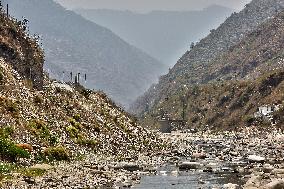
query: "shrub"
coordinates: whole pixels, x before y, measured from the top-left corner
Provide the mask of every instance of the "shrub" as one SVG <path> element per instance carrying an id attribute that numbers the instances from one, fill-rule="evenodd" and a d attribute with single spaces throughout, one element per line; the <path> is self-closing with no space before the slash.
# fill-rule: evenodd
<path id="1" fill-rule="evenodd" d="M 249 115 L 245 117 L 244 120 L 247 125 L 250 126 L 256 121 L 255 117 L 254 117 L 250 115 Z"/>
<path id="2" fill-rule="evenodd" d="M 6 127 L 0 128 L 0 136 L 4 138 L 8 138 L 14 131 L 14 129 L 12 127 L 8 126 Z"/>
<path id="3" fill-rule="evenodd" d="M 35 119 L 37 120 L 34 120 L 30 121 L 29 125 L 28 126 L 36 136 L 38 136 L 43 139 L 49 139 L 50 137 L 50 132 L 45 122 Z"/>
<path id="4" fill-rule="evenodd" d="M 80 124 L 81 123 L 79 123 L 74 119 L 70 119 L 69 121 L 72 126 L 79 130 L 83 129 L 82 128 Z M 80 117 L 75 117 L 78 119 L 80 119 Z"/>
<path id="5" fill-rule="evenodd" d="M 43 101 L 42 97 L 37 95 L 37 96 L 34 97 L 34 101 L 36 104 L 40 104 L 44 102 Z"/>
<path id="6" fill-rule="evenodd" d="M 5 173 L 4 174 L 12 172 L 10 171 L 13 170 L 14 168 L 12 165 L 4 163 L 0 163 L 0 174 L 1 174 Z"/>
<path id="7" fill-rule="evenodd" d="M 0 69 L 0 84 L 2 84 L 4 80 L 4 76 L 2 71 Z"/>
<path id="8" fill-rule="evenodd" d="M 46 172 L 47 171 L 43 169 L 31 168 L 23 168 L 25 169 L 20 169 L 19 172 L 25 176 L 28 177 L 36 177 L 43 176 Z"/>
<path id="9" fill-rule="evenodd" d="M 56 145 L 59 141 L 57 136 L 55 135 L 51 135 L 49 138 L 49 143 L 52 145 Z"/>
<path id="10" fill-rule="evenodd" d="M 13 142 L 5 138 L 0 137 L 0 155 L 2 158 L 14 161 L 18 158 L 29 158 L 30 154 L 25 150 L 21 148 L 16 146 Z"/>
<path id="11" fill-rule="evenodd" d="M 59 147 L 51 147 L 45 150 L 45 152 L 44 152 L 47 157 L 51 160 L 55 160 L 59 161 L 70 160 L 69 154 L 65 148 L 61 146 L 57 146 Z"/>
<path id="12" fill-rule="evenodd" d="M 77 114 L 73 116 L 73 119 L 78 122 L 80 122 L 81 118 L 79 114 Z"/>
<path id="13" fill-rule="evenodd" d="M 78 136 L 79 130 L 77 129 L 73 126 L 68 126 L 66 129 L 67 133 L 73 138 L 76 138 Z"/>
<path id="14" fill-rule="evenodd" d="M 81 139 L 83 138 L 77 140 L 77 142 L 78 144 L 83 145 L 88 147 L 93 148 L 97 147 L 99 143 L 98 142 L 98 141 L 94 139 L 89 140 Z"/>

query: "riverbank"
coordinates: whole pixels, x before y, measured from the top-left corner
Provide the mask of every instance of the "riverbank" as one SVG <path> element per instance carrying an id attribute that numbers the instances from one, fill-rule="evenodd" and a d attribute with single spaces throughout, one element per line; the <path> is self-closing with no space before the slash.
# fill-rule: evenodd
<path id="1" fill-rule="evenodd" d="M 93 154 L 85 155 L 82 159 L 71 162 L 65 162 L 47 166 L 39 165 L 35 168 L 46 170 L 44 174 L 38 177 L 24 176 L 16 173 L 11 176 L 14 178 L 3 182 L 3 188 L 104 188 L 123 188 L 139 186 L 140 180 L 146 176 L 162 175 L 168 174 L 164 171 L 161 171 L 161 167 L 167 164 L 177 169 L 171 170 L 171 174 L 177 177 L 187 174 L 197 175 L 200 173 L 206 173 L 210 178 L 210 175 L 224 175 L 237 179 L 224 179 L 218 184 L 216 179 L 211 185 L 208 180 L 197 180 L 198 186 L 205 188 L 209 185 L 218 188 L 244 188 L 248 189 L 265 188 L 276 188 L 283 183 L 284 175 L 284 133 L 280 130 L 274 130 L 267 132 L 261 132 L 254 128 L 248 128 L 240 132 L 232 132 L 214 133 L 210 132 L 200 133 L 182 133 L 178 132 L 160 136 L 164 141 L 170 143 L 173 147 L 162 153 L 152 154 L 151 156 L 139 155 L 137 159 L 130 159 L 118 161 L 115 156 L 111 157 L 98 156 Z"/>

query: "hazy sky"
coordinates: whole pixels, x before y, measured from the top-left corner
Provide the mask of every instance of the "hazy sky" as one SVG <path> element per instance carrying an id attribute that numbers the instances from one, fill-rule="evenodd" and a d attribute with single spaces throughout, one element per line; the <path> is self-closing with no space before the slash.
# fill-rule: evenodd
<path id="1" fill-rule="evenodd" d="M 209 6 L 213 4 L 223 5 L 229 7 L 233 9 L 240 10 L 244 7 L 244 5 L 250 2 L 252 0 L 56 0 L 69 9 L 80 8 L 106 9 L 114 9 L 127 10 L 147 12 L 153 10 L 196 10 L 204 8 Z"/>

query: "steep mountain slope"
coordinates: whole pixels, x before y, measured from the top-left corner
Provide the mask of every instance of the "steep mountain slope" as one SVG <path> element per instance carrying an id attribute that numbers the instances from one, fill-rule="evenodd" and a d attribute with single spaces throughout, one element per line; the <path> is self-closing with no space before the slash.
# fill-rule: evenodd
<path id="1" fill-rule="evenodd" d="M 31 79 L 34 87 L 38 89 L 42 89 L 43 81 L 43 60 L 44 56 L 42 51 L 39 47 L 37 43 L 32 39 L 24 32 L 25 24 L 20 22 L 16 22 L 7 18 L 7 17 L 2 14 L 0 16 L 0 56 L 4 58 L 7 62 L 11 63 L 18 72 L 23 75 L 26 80 Z"/>
<path id="2" fill-rule="evenodd" d="M 39 163 L 54 161 L 54 166 L 61 160 L 67 161 L 63 168 L 75 175 L 76 166 L 69 168 L 75 161 L 82 172 L 83 165 L 92 163 L 96 165 L 82 175 L 93 177 L 86 183 L 81 175 L 69 183 L 73 188 L 77 183 L 83 188 L 101 185 L 106 182 L 99 182 L 101 178 L 103 180 L 107 177 L 99 171 L 99 158 L 103 159 L 103 163 L 107 164 L 105 158 L 109 161 L 138 161 L 143 156 L 151 157 L 165 147 L 158 137 L 151 132 L 139 126 L 132 117 L 112 102 L 104 93 L 87 90 L 79 85 L 69 85 L 51 81 L 46 77 L 42 77 L 40 91 L 31 87 L 31 83 L 37 81 L 37 77 L 30 77 L 20 70 L 37 70 L 39 76 L 43 76 L 43 53 L 37 44 L 36 40 L 25 34 L 24 27 L 15 20 L 8 19 L 1 10 L 0 15 L 1 22 L 0 27 L 1 34 L 0 47 L 0 162 L 0 188 L 22 188 L 29 184 L 34 184 L 42 185 L 35 188 L 52 188 L 52 179 L 45 177 L 39 182 L 33 182 L 33 176 L 43 175 L 50 165 L 35 165 L 32 169 L 30 166 Z M 66 180 L 55 181 L 58 189 L 66 186 Z M 55 175 L 65 174 L 65 172 L 54 170 Z M 123 177 L 116 174 L 116 178 Z M 18 181 L 10 181 L 14 178 Z M 32 52 L 34 56 L 29 56 Z M 18 174 L 13 174 L 14 170 Z M 114 184 L 115 180 L 110 181 Z"/>
<path id="3" fill-rule="evenodd" d="M 185 91 L 177 90 L 165 100 L 154 106 L 152 110 L 147 115 L 147 119 L 146 123 L 154 122 L 154 117 L 159 115 L 161 109 L 169 113 L 176 118 L 180 118 L 182 107 L 180 96 L 186 96 L 187 112 L 187 120 L 189 125 L 198 127 L 208 125 L 217 128 L 222 126 L 222 128 L 229 127 L 234 128 L 237 126 L 243 126 L 249 124 L 263 124 L 263 120 L 258 120 L 253 117 L 258 108 L 267 105 L 273 107 L 275 103 L 283 107 L 284 97 L 284 42 L 284 11 L 261 25 L 254 31 L 247 35 L 241 42 L 234 46 L 226 53 L 207 63 L 205 69 L 196 70 L 197 73 L 192 73 L 191 79 L 196 80 L 203 84 L 189 86 Z M 275 121 L 279 126 L 283 125 L 283 119 L 278 115 L 283 115 L 283 108 L 275 114 Z"/>
<path id="4" fill-rule="evenodd" d="M 204 78 L 209 81 L 211 73 L 209 69 L 210 61 L 226 52 L 228 52 L 232 46 L 236 44 L 246 35 L 275 14 L 283 9 L 284 1 L 280 0 L 273 0 L 269 1 L 263 0 L 253 0 L 246 8 L 239 13 L 234 14 L 227 19 L 219 28 L 213 31 L 207 37 L 203 39 L 191 50 L 185 53 L 185 54 L 170 71 L 167 75 L 161 77 L 158 84 L 150 88 L 145 95 L 139 98 L 133 105 L 131 109 L 134 113 L 141 115 L 150 108 L 174 93 L 181 90 L 187 85 L 202 83 Z M 205 72 L 208 75 L 199 75 Z"/>
<path id="5" fill-rule="evenodd" d="M 230 14 L 234 11 L 224 7 L 216 5 L 213 5 L 203 10 L 197 11 L 182 11 L 178 12 L 172 11 L 154 11 L 149 13 L 141 14 L 128 11 L 106 10 L 83 9 L 75 10 L 77 13 L 94 22 L 110 29 L 131 44 L 142 49 L 152 56 L 160 60 L 169 66 L 173 66 L 176 61 L 186 50 L 190 48 L 190 43 L 198 40 L 204 37 L 208 34 L 210 29 L 215 28 L 227 18 Z"/>
<path id="6" fill-rule="evenodd" d="M 40 1 L 36 0 L 3 0 L 3 4 L 8 2 L 10 6 L 10 13 L 15 16 L 21 21 L 23 16 L 29 20 L 29 29 L 31 33 L 35 33 L 40 35 L 46 55 L 46 62 L 45 66 L 50 72 L 50 76 L 62 79 L 64 71 L 65 73 L 65 81 L 70 81 L 70 72 L 73 72 L 73 76 L 80 71 L 83 80 L 83 74 L 87 73 L 87 87 L 103 90 L 108 94 L 117 102 L 126 105 L 144 92 L 157 78 L 164 70 L 163 65 L 159 62 L 136 48 L 131 46 L 107 29 L 87 20 L 71 11 L 67 11 L 62 7 L 51 0 Z"/>
<path id="7" fill-rule="evenodd" d="M 264 75 L 256 80 L 215 82 L 210 84 L 200 84 L 178 93 L 174 94 L 170 97 L 152 108 L 144 117 L 141 123 L 145 126 L 150 126 L 159 127 L 157 120 L 161 116 L 161 112 L 166 112 L 172 119 L 177 120 L 182 119 L 183 104 L 181 99 L 185 98 L 186 127 L 182 129 L 191 128 L 221 130 L 230 130 L 241 129 L 245 126 L 266 126 L 270 127 L 272 122 L 281 128 L 284 123 L 283 117 L 284 113 L 284 69 Z M 274 108 L 276 104 L 281 109 L 275 111 L 270 118 L 265 117 L 261 118 L 255 117 L 255 113 L 258 112 L 258 108 L 268 106 Z M 279 64 L 284 64 L 282 60 Z"/>

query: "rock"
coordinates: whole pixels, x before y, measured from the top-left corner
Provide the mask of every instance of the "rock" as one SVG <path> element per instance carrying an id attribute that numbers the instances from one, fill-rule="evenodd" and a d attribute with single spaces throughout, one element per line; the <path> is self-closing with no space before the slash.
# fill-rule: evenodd
<path id="1" fill-rule="evenodd" d="M 260 156 L 253 155 L 249 155 L 248 158 L 249 161 L 252 162 L 263 163 L 265 160 L 265 158 Z"/>
<path id="2" fill-rule="evenodd" d="M 273 169 L 271 173 L 275 175 L 278 174 L 284 174 L 284 169 L 274 169 L 274 171 Z"/>
<path id="3" fill-rule="evenodd" d="M 236 157 L 237 155 L 238 157 L 238 152 L 231 151 L 230 154 L 231 155 Z"/>
<path id="4" fill-rule="evenodd" d="M 266 188 L 269 189 L 284 189 L 284 180 L 280 179 L 278 180 L 273 181 L 266 185 Z"/>
<path id="5" fill-rule="evenodd" d="M 25 177 L 23 178 L 26 183 L 31 184 L 35 184 L 36 183 L 34 178 L 30 177 Z"/>
<path id="6" fill-rule="evenodd" d="M 265 164 L 263 167 L 263 171 L 264 173 L 268 173 L 273 172 L 271 171 L 275 168 L 273 166 L 269 164 Z"/>
<path id="7" fill-rule="evenodd" d="M 260 188 L 260 184 L 261 178 L 260 176 L 254 176 L 250 178 L 247 182 L 244 187 L 244 189 L 258 189 Z"/>
<path id="8" fill-rule="evenodd" d="M 38 169 L 45 170 L 49 170 L 53 168 L 53 166 L 46 164 L 36 164 L 36 165 L 29 167 L 32 169 Z"/>
<path id="9" fill-rule="evenodd" d="M 139 165 L 132 163 L 123 163 L 122 166 L 123 169 L 131 172 L 137 171 L 141 170 L 140 169 Z"/>
<path id="10" fill-rule="evenodd" d="M 192 158 L 199 159 L 205 159 L 207 157 L 205 153 L 193 153 L 192 156 Z"/>
<path id="11" fill-rule="evenodd" d="M 211 167 L 207 167 L 202 171 L 205 172 L 213 172 L 213 168 Z"/>
<path id="12" fill-rule="evenodd" d="M 201 167 L 201 164 L 197 162 L 184 162 L 180 164 L 179 167 L 180 170 L 184 170 L 197 169 Z"/>
<path id="13" fill-rule="evenodd" d="M 239 186 L 237 184 L 227 183 L 229 184 L 224 184 L 223 188 L 226 189 L 235 189 Z"/>

